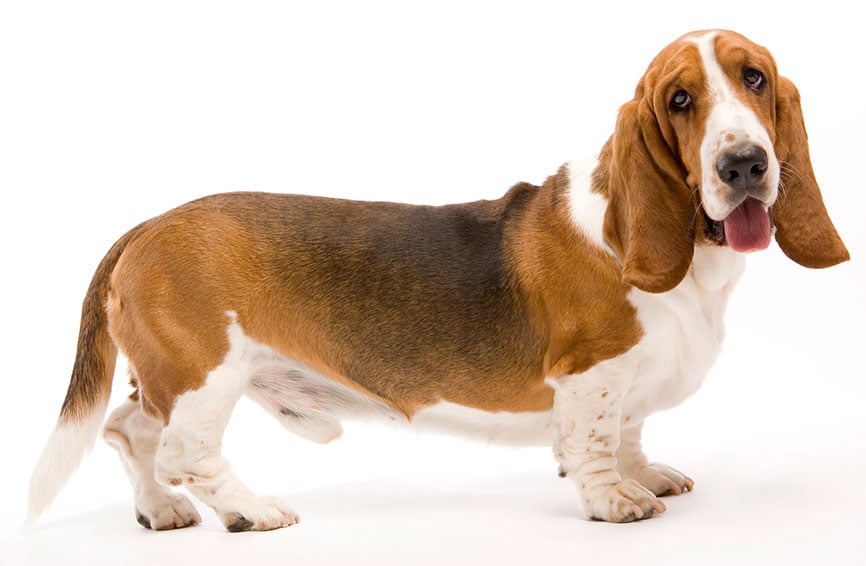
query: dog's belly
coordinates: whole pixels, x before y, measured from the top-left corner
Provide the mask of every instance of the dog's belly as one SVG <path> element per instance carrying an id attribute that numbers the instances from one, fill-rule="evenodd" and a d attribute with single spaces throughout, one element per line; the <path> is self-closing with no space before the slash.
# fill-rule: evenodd
<path id="1" fill-rule="evenodd" d="M 490 442 L 519 446 L 551 445 L 554 438 L 554 430 L 550 411 L 514 413 L 508 412 L 489 412 L 444 401 L 423 408 L 414 413 L 410 418 L 383 402 L 322 375 L 304 364 L 286 357 L 271 349 L 246 337 L 243 344 L 233 343 L 232 348 L 248 348 L 249 374 L 246 395 L 266 409 L 289 430 L 313 442 L 326 443 L 339 437 L 342 432 L 341 422 L 345 420 L 383 422 L 414 428 L 419 430 L 443 432 Z"/>
<path id="2" fill-rule="evenodd" d="M 551 445 L 554 439 L 554 430 L 550 411 L 517 413 L 505 412 L 489 412 L 444 401 L 421 409 L 409 418 L 383 403 L 318 374 L 299 363 L 285 359 L 278 363 L 271 362 L 265 370 L 254 374 L 246 391 L 249 397 L 265 408 L 289 430 L 314 442 L 327 443 L 342 435 L 342 420 L 386 422 L 423 431 L 442 432 L 489 442 L 518 446 Z"/>
<path id="3" fill-rule="evenodd" d="M 506 412 L 488 412 L 443 401 L 418 411 L 411 419 L 411 425 L 422 430 L 435 430 L 478 439 L 493 443 L 499 443 L 518 446 L 552 445 L 555 438 L 555 429 L 553 424 L 551 411 L 514 413 Z"/>

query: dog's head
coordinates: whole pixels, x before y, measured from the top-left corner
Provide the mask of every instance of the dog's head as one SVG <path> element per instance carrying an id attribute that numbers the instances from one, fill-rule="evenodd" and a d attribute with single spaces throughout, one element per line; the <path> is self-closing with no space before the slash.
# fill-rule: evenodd
<path id="1" fill-rule="evenodd" d="M 778 75 L 773 58 L 766 49 L 731 31 L 708 31 L 686 35 L 664 49 L 650 65 L 638 85 L 634 99 L 621 108 L 614 134 L 602 153 L 601 167 L 605 168 L 609 204 L 604 233 L 622 259 L 625 282 L 651 292 L 665 292 L 680 283 L 690 267 L 696 241 L 712 245 L 725 245 L 742 252 L 767 248 L 774 232 L 781 249 L 793 260 L 807 267 L 826 267 L 847 260 L 849 256 L 826 211 L 810 162 L 798 91 L 791 81 Z"/>

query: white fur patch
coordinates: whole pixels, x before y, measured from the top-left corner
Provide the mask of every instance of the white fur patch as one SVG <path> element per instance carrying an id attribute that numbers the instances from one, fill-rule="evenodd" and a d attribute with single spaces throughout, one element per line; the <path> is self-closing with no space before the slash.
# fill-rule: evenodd
<path id="1" fill-rule="evenodd" d="M 674 289 L 666 293 L 655 294 L 633 289 L 629 295 L 645 333 L 639 343 L 622 357 L 634 357 L 639 363 L 639 370 L 629 385 L 629 394 L 624 407 L 624 419 L 631 416 L 631 422 L 637 423 L 653 412 L 675 406 L 696 391 L 715 360 L 724 337 L 723 318 L 729 296 L 744 267 L 744 256 L 726 247 L 697 246 L 692 266 L 685 279 Z"/>
<path id="2" fill-rule="evenodd" d="M 569 193 L 569 207 L 571 216 L 575 226 L 597 246 L 612 254 L 614 253 L 605 240 L 603 230 L 605 213 L 608 203 L 604 196 L 591 190 L 593 173 L 598 164 L 597 156 L 592 158 L 580 161 L 575 161 L 568 163 L 570 188 Z"/>
<path id="3" fill-rule="evenodd" d="M 105 405 L 95 408 L 85 420 L 79 422 L 71 421 L 58 423 L 43 451 L 31 477 L 27 520 L 26 525 L 31 526 L 54 499 L 60 490 L 79 465 L 83 457 L 93 445 L 105 415 Z"/>

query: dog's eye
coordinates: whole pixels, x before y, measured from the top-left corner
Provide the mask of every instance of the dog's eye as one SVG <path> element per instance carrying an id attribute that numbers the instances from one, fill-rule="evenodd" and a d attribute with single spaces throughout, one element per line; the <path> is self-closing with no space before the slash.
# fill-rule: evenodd
<path id="1" fill-rule="evenodd" d="M 690 95 L 684 90 L 679 90 L 671 97 L 670 106 L 672 110 L 681 112 L 687 110 L 691 106 L 693 101 Z"/>
<path id="2" fill-rule="evenodd" d="M 745 85 L 750 89 L 754 91 L 760 91 L 764 84 L 764 77 L 763 73 L 755 69 L 747 68 L 743 72 L 743 77 Z"/>

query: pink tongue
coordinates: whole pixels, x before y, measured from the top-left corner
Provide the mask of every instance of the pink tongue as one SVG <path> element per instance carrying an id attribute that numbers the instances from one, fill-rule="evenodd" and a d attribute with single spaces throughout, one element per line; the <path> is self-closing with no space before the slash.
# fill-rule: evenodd
<path id="1" fill-rule="evenodd" d="M 771 235 L 771 222 L 767 212 L 759 201 L 748 197 L 744 202 L 731 213 L 724 221 L 725 237 L 730 247 L 736 251 L 743 252 L 766 249 L 770 245 Z"/>

